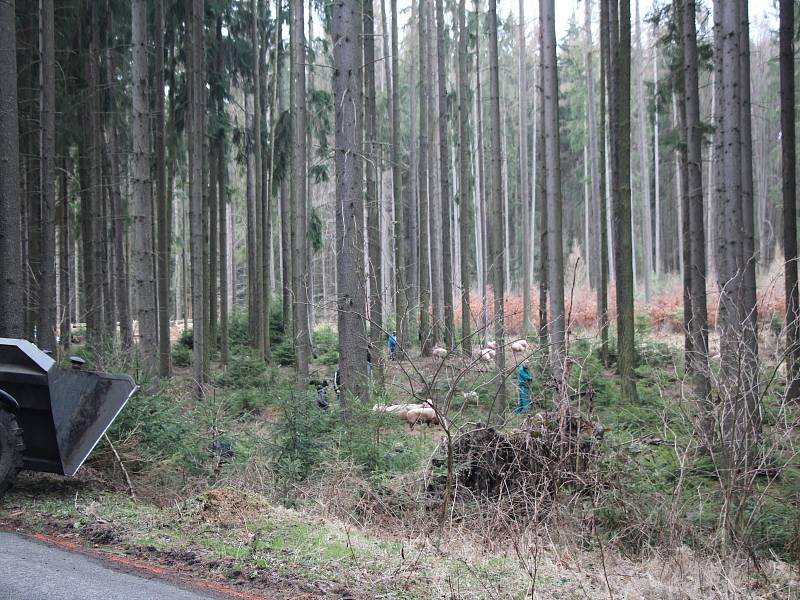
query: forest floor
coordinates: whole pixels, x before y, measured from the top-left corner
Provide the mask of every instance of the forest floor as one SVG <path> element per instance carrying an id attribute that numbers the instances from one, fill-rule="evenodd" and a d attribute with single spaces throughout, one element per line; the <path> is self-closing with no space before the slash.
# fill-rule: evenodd
<path id="1" fill-rule="evenodd" d="M 131 491 L 109 445 L 103 442 L 75 480 L 24 472 L 13 490 L 0 503 L 0 528 L 43 534 L 88 551 L 154 567 L 174 577 L 202 581 L 245 598 L 565 598 L 800 598 L 800 514 L 799 409 L 777 405 L 771 393 L 765 393 L 765 432 L 769 469 L 753 474 L 751 494 L 741 516 L 747 543 L 733 551 L 720 524 L 724 499 L 712 460 L 697 453 L 691 442 L 692 405 L 688 398 L 677 347 L 654 335 L 639 343 L 639 404 L 619 405 L 613 372 L 599 364 L 592 340 L 574 339 L 572 381 L 585 415 L 604 424 L 592 472 L 598 487 L 589 496 L 567 485 L 534 519 L 516 517 L 502 501 L 483 502 L 460 495 L 443 521 L 440 514 L 441 498 L 431 485 L 440 474 L 433 459 L 442 454 L 443 428 L 417 427 L 412 433 L 400 422 L 377 419 L 369 408 L 349 416 L 358 426 L 341 427 L 336 411 L 326 416 L 315 407 L 313 389 L 301 394 L 289 383 L 290 369 L 265 367 L 240 347 L 227 370 L 213 373 L 214 391 L 202 405 L 191 399 L 188 369 L 179 369 L 167 386 L 140 393 L 123 413 L 109 435 L 131 478 Z M 454 355 L 443 364 L 433 358 L 387 363 L 385 402 L 408 401 L 427 379 L 438 403 L 452 384 L 458 389 L 446 411 L 454 436 L 490 419 L 494 396 L 491 374 Z M 548 392 L 534 355 L 534 413 L 547 409 Z M 508 434 L 524 429 L 530 418 L 512 414 L 496 427 Z M 317 374 L 329 377 L 335 365 L 316 363 Z"/>

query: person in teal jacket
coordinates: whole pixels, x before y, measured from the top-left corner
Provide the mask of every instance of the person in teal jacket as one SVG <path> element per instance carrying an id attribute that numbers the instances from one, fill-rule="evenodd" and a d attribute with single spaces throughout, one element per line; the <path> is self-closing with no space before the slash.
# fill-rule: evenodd
<path id="1" fill-rule="evenodd" d="M 519 403 L 514 412 L 517 414 L 527 414 L 530 402 L 530 384 L 532 380 L 532 376 L 529 370 L 529 364 L 526 359 L 520 366 L 518 370 L 518 376 L 517 381 L 519 392 Z"/>

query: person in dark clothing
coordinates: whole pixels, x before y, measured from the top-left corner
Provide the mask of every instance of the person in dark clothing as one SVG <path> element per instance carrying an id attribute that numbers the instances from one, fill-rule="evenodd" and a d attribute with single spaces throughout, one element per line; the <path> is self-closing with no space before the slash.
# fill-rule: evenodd
<path id="1" fill-rule="evenodd" d="M 327 380 L 318 381 L 316 380 L 311 380 L 308 384 L 315 386 L 317 396 L 316 400 L 318 407 L 325 411 L 327 411 L 329 407 L 329 403 L 327 399 L 327 388 L 329 384 Z"/>

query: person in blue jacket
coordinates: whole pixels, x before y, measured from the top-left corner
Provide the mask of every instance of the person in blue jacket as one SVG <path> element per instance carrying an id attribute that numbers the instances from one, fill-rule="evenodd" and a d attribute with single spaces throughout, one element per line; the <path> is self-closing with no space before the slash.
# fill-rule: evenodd
<path id="1" fill-rule="evenodd" d="M 517 381 L 519 393 L 519 403 L 514 412 L 517 414 L 527 414 L 528 412 L 530 401 L 530 385 L 532 380 L 532 376 L 529 370 L 529 364 L 527 360 L 523 361 L 518 370 L 518 376 Z"/>
<path id="2" fill-rule="evenodd" d="M 392 331 L 391 335 L 389 337 L 389 341 L 390 359 L 394 359 L 395 357 L 397 342 L 396 331 Z"/>

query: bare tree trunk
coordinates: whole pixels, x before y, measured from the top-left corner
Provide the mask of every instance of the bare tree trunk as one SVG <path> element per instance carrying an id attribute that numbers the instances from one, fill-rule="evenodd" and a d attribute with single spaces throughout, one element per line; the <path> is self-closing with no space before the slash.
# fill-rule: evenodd
<path id="1" fill-rule="evenodd" d="M 265 285 L 266 306 L 264 311 L 265 327 L 265 356 L 267 360 L 271 360 L 271 295 L 276 279 L 277 266 L 275 260 L 276 245 L 283 242 L 275 239 L 273 232 L 273 204 L 272 197 L 275 192 L 275 151 L 277 126 L 281 116 L 279 99 L 280 73 L 280 60 L 279 56 L 281 27 L 281 0 L 275 0 L 275 21 L 277 25 L 275 29 L 273 61 L 273 77 L 272 96 L 270 108 L 270 139 L 269 143 L 270 153 L 268 166 L 269 170 L 269 175 L 266 187 L 266 197 L 267 209 L 265 214 L 267 237 L 272 255 L 268 256 L 265 252 L 265 262 L 271 266 L 272 280 Z M 287 307 L 283 307 L 284 313 L 285 316 Z"/>
<path id="2" fill-rule="evenodd" d="M 607 117 L 606 104 L 608 85 L 608 46 L 609 42 L 608 21 L 608 3 L 601 1 L 600 6 L 601 23 L 600 38 L 600 99 L 598 144 L 599 148 L 598 213 L 599 241 L 599 283 L 597 295 L 597 311 L 598 327 L 601 340 L 601 360 L 604 365 L 608 366 L 608 309 L 609 237 L 607 207 L 607 183 L 606 122 Z"/>
<path id="3" fill-rule="evenodd" d="M 267 362 L 271 359 L 270 326 L 272 295 L 270 276 L 272 265 L 271 257 L 272 239 L 272 196 L 270 170 L 272 164 L 266 148 L 271 138 L 263 132 L 268 131 L 266 121 L 267 107 L 270 106 L 270 118 L 272 122 L 276 103 L 268 101 L 267 30 L 263 25 L 259 27 L 260 41 L 258 67 L 260 88 L 259 93 L 260 102 L 259 107 L 261 127 L 261 133 L 259 145 L 261 149 L 261 193 L 259 200 L 261 210 L 260 233 L 261 266 L 260 277 L 262 344 L 261 350 Z M 267 16 L 263 0 L 258 0 L 258 17 Z M 279 26 L 276 30 L 276 36 L 280 31 Z"/>
<path id="4" fill-rule="evenodd" d="M 609 95 L 611 109 L 612 187 L 614 199 L 615 264 L 616 274 L 618 350 L 618 369 L 621 381 L 621 401 L 634 402 L 637 397 L 634 368 L 634 340 L 632 251 L 630 173 L 630 9 L 629 0 L 621 0 L 618 13 L 614 2 L 610 6 L 608 26 L 610 40 L 608 65 L 611 76 Z"/>
<path id="5" fill-rule="evenodd" d="M 391 0 L 391 93 L 391 141 L 392 185 L 394 213 L 395 297 L 395 320 L 402 348 L 408 343 L 409 311 L 410 307 L 406 251 L 405 253 L 406 219 L 404 207 L 400 158 L 400 145 L 399 54 L 397 0 Z M 413 92 L 411 93 L 412 103 L 414 102 Z M 413 184 L 409 187 L 413 189 Z"/>
<path id="6" fill-rule="evenodd" d="M 743 238 L 743 247 L 744 300 L 747 319 L 747 325 L 744 330 L 746 350 L 745 361 L 745 396 L 747 404 L 748 435 L 757 436 L 761 427 L 758 408 L 759 398 L 758 363 L 758 342 L 756 272 L 757 259 L 755 248 L 754 199 L 751 116 L 750 46 L 748 0 L 739 0 L 739 18 L 741 22 L 739 30 L 739 56 L 741 115 L 740 119 L 741 167 Z"/>
<path id="7" fill-rule="evenodd" d="M 206 348 L 204 281 L 205 276 L 203 259 L 204 251 L 203 203 L 204 187 L 204 151 L 205 82 L 203 76 L 204 30 L 203 24 L 204 10 L 204 0 L 188 0 L 190 9 L 188 24 L 190 29 L 187 46 L 187 55 L 189 59 L 188 75 L 190 79 L 189 92 L 189 117 L 190 121 L 189 140 L 190 228 L 192 262 L 191 273 L 193 332 L 193 371 L 198 399 L 203 399 L 205 394 L 204 388 L 206 369 Z"/>
<path id="8" fill-rule="evenodd" d="M 130 295 L 128 287 L 127 264 L 127 258 L 125 245 L 127 214 L 127 206 L 122 197 L 121 186 L 122 177 L 119 167 L 119 154 L 117 114 L 116 110 L 112 110 L 109 116 L 107 150 L 112 203 L 112 231 L 115 259 L 114 263 L 117 304 L 117 317 L 119 321 L 121 349 L 125 352 L 133 347 L 133 332 L 131 318 Z M 111 48 L 106 48 L 106 76 L 109 81 L 114 80 L 114 71 L 113 54 Z M 112 106 L 116 106 L 114 90 L 110 88 L 109 92 L 112 96 Z M 108 31 L 112 31 L 111 11 L 109 11 Z"/>
<path id="9" fill-rule="evenodd" d="M 365 310 L 363 265 L 363 169 L 360 154 L 362 146 L 361 97 L 362 90 L 361 71 L 362 60 L 360 38 L 362 5 L 360 0 L 341 0 L 333 5 L 334 94 L 340 101 L 336 102 L 336 127 L 335 140 L 337 257 L 338 261 L 337 277 L 338 283 L 337 298 L 342 398 L 345 402 L 352 398 L 366 403 L 369 399 L 367 384 L 367 339 L 364 317 Z"/>
<path id="10" fill-rule="evenodd" d="M 0 336 L 14 338 L 23 337 L 24 310 L 24 304 L 20 300 L 24 293 L 21 254 L 21 211 L 19 189 L 19 141 L 17 95 L 15 0 L 0 2 L 0 53 L 0 103 L 0 182 L 0 255 L 4 258 L 0 262 Z"/>
<path id="11" fill-rule="evenodd" d="M 258 0 L 250 0 L 250 8 L 252 15 L 250 31 L 250 38 L 252 54 L 253 114 L 252 126 L 254 199 L 254 209 L 253 213 L 254 225 L 253 245 L 254 269 L 250 272 L 253 302 L 249 309 L 253 315 L 253 343 L 261 358 L 264 359 L 264 340 L 265 328 L 263 320 L 263 289 L 264 269 L 262 248 L 263 244 L 263 233 L 262 226 L 263 214 L 262 193 L 263 175 L 262 170 L 261 83 L 259 42 L 258 31 L 259 9 L 260 5 Z"/>
<path id="12" fill-rule="evenodd" d="M 798 311 L 800 311 L 800 298 L 798 292 L 796 184 L 796 148 L 794 57 L 794 0 L 781 0 L 779 4 L 780 10 L 780 25 L 779 30 L 780 60 L 781 124 L 782 174 L 784 269 L 784 281 L 786 304 L 787 399 L 795 401 L 800 397 L 800 331 L 798 331 Z"/>
<path id="13" fill-rule="evenodd" d="M 498 28 L 496 0 L 489 0 L 488 24 L 489 32 L 490 103 L 492 131 L 492 181 L 493 229 L 491 237 L 494 304 L 495 308 L 494 319 L 494 335 L 498 350 L 496 354 L 497 380 L 496 405 L 499 414 L 503 413 L 507 406 L 505 379 L 505 342 L 504 301 L 505 297 L 504 248 L 504 208 L 502 180 L 501 127 L 499 87 L 498 46 Z"/>
<path id="14" fill-rule="evenodd" d="M 685 107 L 683 103 L 678 107 L 678 95 L 683 96 L 683 86 L 682 81 L 676 81 L 673 87 L 672 98 L 675 128 L 678 133 L 678 143 L 674 150 L 675 158 L 677 210 L 677 214 L 679 225 L 679 269 L 683 284 L 683 315 L 684 337 L 684 352 L 687 357 L 693 353 L 693 338 L 690 331 L 692 318 L 691 247 L 691 229 L 689 206 L 687 199 L 688 191 L 687 158 L 685 142 Z M 678 4 L 677 9 L 682 12 L 682 5 Z M 692 367 L 691 361 L 687 366 Z"/>
<path id="15" fill-rule="evenodd" d="M 644 99 L 644 74 L 645 64 L 644 53 L 641 41 L 641 28 L 639 12 L 639 0 L 636 0 L 635 9 L 635 30 L 638 59 L 638 75 L 636 83 L 639 143 L 639 162 L 642 192 L 641 197 L 643 205 L 643 241 L 645 300 L 649 304 L 651 297 L 653 262 L 652 216 L 651 205 L 649 157 L 647 139 L 647 118 Z"/>
<path id="16" fill-rule="evenodd" d="M 441 204 L 442 200 L 438 183 L 439 169 L 437 148 L 439 148 L 438 111 L 438 96 L 436 86 L 438 75 L 438 66 L 436 60 L 434 5 L 436 0 L 429 0 L 426 6 L 425 16 L 428 39 L 426 46 L 426 59 L 429 70 L 427 86 L 428 138 L 427 168 L 428 184 L 428 205 L 427 222 L 429 229 L 428 235 L 431 301 L 432 314 L 431 341 L 436 345 L 441 344 L 444 323 L 443 256 Z"/>
<path id="17" fill-rule="evenodd" d="M 460 264 L 462 319 L 461 328 L 461 345 L 463 353 L 467 356 L 472 355 L 470 289 L 474 258 L 469 239 L 473 228 L 472 191 L 474 184 L 470 167 L 471 158 L 470 154 L 469 115 L 471 108 L 471 100 L 468 85 L 468 44 L 469 32 L 466 25 L 466 0 L 459 0 L 457 11 L 458 43 L 458 88 L 459 110 L 459 177 L 460 239 L 461 257 Z"/>
<path id="18" fill-rule="evenodd" d="M 448 132 L 448 120 L 449 116 L 446 83 L 447 76 L 445 55 L 447 51 L 445 44 L 445 30 L 443 0 L 436 0 L 437 54 L 438 75 L 437 79 L 439 104 L 439 146 L 440 194 L 442 229 L 442 275 L 444 319 L 444 343 L 449 350 L 454 348 L 453 268 L 452 251 L 451 210 L 451 203 L 449 171 L 450 167 L 450 154 Z"/>
<path id="19" fill-rule="evenodd" d="M 133 155 L 132 212 L 133 238 L 132 248 L 133 268 L 133 288 L 136 294 L 136 312 L 139 328 L 139 350 L 144 368 L 151 372 L 155 370 L 158 347 L 155 278 L 153 271 L 152 241 L 152 198 L 150 172 L 150 147 L 149 110 L 147 94 L 147 47 L 148 41 L 146 4 L 144 0 L 132 0 L 132 7 L 133 89 Z"/>
<path id="20" fill-rule="evenodd" d="M 246 163 L 245 186 L 247 230 L 247 264 L 248 322 L 250 337 L 250 343 L 257 351 L 259 338 L 260 324 L 259 318 L 260 314 L 257 284 L 258 280 L 258 244 L 259 226 L 256 205 L 258 201 L 256 190 L 257 173 L 255 156 L 254 117 L 254 102 L 253 95 L 245 92 L 244 104 L 245 114 L 245 129 L 248 133 L 246 137 Z"/>
<path id="21" fill-rule="evenodd" d="M 742 105 L 741 38 L 742 21 L 739 2 L 722 2 L 718 0 L 714 3 L 718 54 L 717 59 L 721 65 L 721 140 L 724 151 L 722 157 L 720 187 L 715 216 L 718 228 L 716 239 L 717 276 L 720 293 L 718 320 L 721 365 L 720 394 L 722 409 L 720 426 L 725 452 L 726 466 L 724 483 L 732 490 L 736 486 L 738 474 L 748 466 L 748 457 L 758 432 L 753 427 L 755 419 L 748 397 L 751 391 L 748 387 L 758 379 L 755 374 L 747 372 L 754 363 L 748 355 L 750 350 L 747 343 L 749 316 L 745 277 L 745 242 L 741 233 L 744 227 L 743 208 L 741 134 Z"/>
<path id="22" fill-rule="evenodd" d="M 544 27 L 539 26 L 539 44 L 540 62 L 538 71 L 537 84 L 539 91 L 540 105 L 537 109 L 539 116 L 538 153 L 537 184 L 541 200 L 540 205 L 540 228 L 541 234 L 539 272 L 539 335 L 540 347 L 544 348 L 545 354 L 542 361 L 543 365 L 549 362 L 548 321 L 548 271 L 549 265 L 548 254 L 549 239 L 546 173 L 545 148 L 545 117 L 544 104 L 545 100 L 544 87 L 544 62 L 541 58 L 545 55 L 544 44 Z"/>
<path id="23" fill-rule="evenodd" d="M 655 219 L 655 246 L 654 251 L 655 255 L 654 272 L 658 275 L 661 271 L 663 265 L 662 252 L 662 243 L 661 239 L 662 235 L 660 197 L 660 178 L 659 139 L 659 124 L 657 96 L 658 74 L 658 52 L 654 49 L 653 56 L 654 108 L 653 122 L 654 134 L 654 196 Z"/>
<path id="24" fill-rule="evenodd" d="M 293 260 L 293 276 L 295 353 L 298 382 L 308 377 L 308 365 L 310 357 L 310 337 L 308 316 L 307 245 L 306 233 L 307 227 L 306 129 L 305 41 L 304 24 L 304 0 L 294 3 L 292 7 L 291 41 L 293 102 L 293 173 L 292 182 L 294 203 L 293 218 L 294 239 Z M 358 33 L 351 42 L 356 44 L 360 41 Z M 352 97 L 360 96 L 360 92 Z"/>
<path id="25" fill-rule="evenodd" d="M 475 64 L 476 80 L 477 158 L 478 162 L 476 171 L 479 179 L 478 199 L 479 209 L 479 220 L 482 232 L 481 247 L 481 270 L 482 274 L 481 287 L 481 339 L 484 344 L 487 340 L 488 332 L 488 297 L 487 293 L 488 283 L 488 242 L 489 238 L 488 229 L 488 221 L 486 213 L 487 191 L 485 168 L 483 128 L 483 101 L 481 87 L 480 59 L 481 55 L 480 46 L 480 35 L 475 36 Z M 480 0 L 474 0 L 476 17 L 480 31 Z"/>
<path id="26" fill-rule="evenodd" d="M 292 223 L 292 215 L 291 196 L 289 190 L 290 176 L 286 168 L 281 179 L 280 190 L 281 246 L 282 263 L 281 268 L 282 294 L 282 319 L 284 332 L 287 336 L 292 335 L 293 328 L 292 275 L 292 267 L 294 260 L 292 253 L 291 229 Z M 278 85 L 278 93 L 277 100 L 278 112 L 283 119 L 286 103 L 286 89 L 291 85 L 291 81 L 289 86 Z M 285 72 L 282 63 L 286 55 L 284 43 L 281 41 L 279 59 L 275 67 Z M 289 168 L 291 163 L 287 160 Z"/>
<path id="27" fill-rule="evenodd" d="M 220 312 L 220 357 L 222 365 L 227 365 L 229 360 L 228 275 L 228 256 L 227 223 L 228 211 L 226 143 L 225 131 L 221 131 L 217 143 L 217 176 L 218 218 L 219 280 L 220 292 L 219 296 Z M 221 95 L 218 95 L 216 109 L 219 116 L 223 115 L 224 107 L 224 101 Z M 217 24 L 217 38 L 218 44 L 221 39 L 222 19 L 218 17 Z M 213 255 L 211 260 L 217 260 Z"/>
<path id="28" fill-rule="evenodd" d="M 156 156 L 156 202 L 158 214 L 157 225 L 158 244 L 157 261 L 158 285 L 158 310 L 159 372 L 160 377 L 168 377 L 171 370 L 170 353 L 169 287 L 170 241 L 169 220 L 170 208 L 166 190 L 166 174 L 165 169 L 166 157 L 164 123 L 165 115 L 164 102 L 164 32 L 165 20 L 163 10 L 163 0 L 156 0 L 154 33 L 155 39 L 155 78 L 154 91 L 156 100 L 155 107 L 154 140 Z"/>
<path id="29" fill-rule="evenodd" d="M 695 0 L 683 0 L 683 52 L 687 163 L 687 192 L 686 201 L 689 206 L 691 245 L 691 262 L 688 266 L 691 273 L 691 290 L 692 318 L 690 324 L 690 331 L 692 338 L 692 353 L 688 358 L 691 362 L 698 413 L 701 440 L 708 445 L 713 425 L 709 419 L 713 408 L 709 403 L 710 399 L 706 289 L 706 268 L 702 179 L 702 125 L 700 117 L 698 71 L 698 59 L 695 5 Z"/>
<path id="30" fill-rule="evenodd" d="M 547 232 L 549 305 L 550 311 L 549 334 L 552 376 L 559 390 L 564 385 L 566 352 L 566 327 L 564 303 L 564 280 L 560 148 L 558 104 L 558 79 L 556 57 L 555 12 L 553 0 L 540 0 L 540 25 L 543 31 L 543 53 L 542 57 L 544 126 L 545 145 L 544 150 L 546 174 Z M 557 392 L 555 397 L 557 402 L 563 399 L 563 395 Z"/>
<path id="31" fill-rule="evenodd" d="M 60 328 L 60 344 L 62 348 L 67 349 L 71 346 L 71 308 L 72 304 L 70 278 L 70 221 L 69 198 L 68 177 L 69 173 L 66 152 L 60 152 L 62 159 L 60 178 L 60 195 L 58 211 L 59 243 L 60 301 L 60 311 L 58 317 Z"/>
<path id="32" fill-rule="evenodd" d="M 591 198 L 591 205 L 594 209 L 594 218 L 591 226 L 594 239 L 591 244 L 591 251 L 597 259 L 596 262 L 594 282 L 597 289 L 598 306 L 597 311 L 599 324 L 601 312 L 599 301 L 601 293 L 601 271 L 605 271 L 605 262 L 602 257 L 602 238 L 601 231 L 602 225 L 600 205 L 602 196 L 600 166 L 600 158 L 602 151 L 598 146 L 597 119 L 595 108 L 595 94 L 593 70 L 593 50 L 591 28 L 591 0 L 586 0 L 584 8 L 584 26 L 586 50 L 587 119 L 589 163 Z"/>
<path id="33" fill-rule="evenodd" d="M 527 85 L 526 50 L 525 19 L 524 8 L 525 0 L 519 0 L 519 30 L 518 43 L 519 47 L 518 68 L 519 125 L 520 195 L 523 207 L 523 230 L 522 235 L 523 257 L 522 263 L 523 275 L 523 308 L 522 331 L 523 337 L 527 337 L 533 330 L 531 318 L 531 277 L 532 227 L 531 206 L 528 194 L 529 187 L 528 156 L 528 109 L 527 100 L 529 92 Z"/>
<path id="34" fill-rule="evenodd" d="M 419 229 L 419 249 L 418 253 L 420 314 L 419 321 L 419 334 L 422 356 L 430 356 L 432 349 L 430 314 L 430 295 L 431 289 L 429 241 L 427 218 L 429 214 L 428 163 L 428 112 L 427 61 L 426 0 L 420 0 L 418 12 L 419 92 L 419 165 L 418 169 Z"/>
<path id="35" fill-rule="evenodd" d="M 42 161 L 40 109 L 41 96 L 37 91 L 41 88 L 40 73 L 42 64 L 39 23 L 38 2 L 29 2 L 24 6 L 19 6 L 18 14 L 19 40 L 22 51 L 19 56 L 23 67 L 19 73 L 18 89 L 20 94 L 18 109 L 22 117 L 20 123 L 20 167 L 22 175 L 20 193 L 26 196 L 22 214 L 24 229 L 22 260 L 25 289 L 25 336 L 31 340 L 36 340 L 36 327 L 39 320 L 39 286 L 42 276 L 42 218 L 41 169 Z"/>
<path id="36" fill-rule="evenodd" d="M 56 352 L 56 278 L 55 261 L 56 257 L 55 236 L 55 61 L 54 34 L 54 13 L 53 0 L 40 0 L 40 53 L 41 57 L 40 82 L 41 166 L 40 170 L 41 244 L 41 268 L 38 292 L 39 302 L 37 340 L 40 347 Z"/>
<path id="37" fill-rule="evenodd" d="M 97 246 L 99 246 L 101 233 L 98 197 L 101 183 L 96 133 L 98 126 L 98 110 L 97 91 L 99 87 L 96 60 L 97 45 L 94 32 L 97 28 L 97 7 L 93 4 L 81 3 L 81 47 L 84 53 L 83 67 L 86 84 L 82 91 L 81 103 L 84 114 L 88 115 L 88 127 L 82 128 L 80 150 L 81 210 L 83 264 L 83 273 L 85 306 L 84 310 L 87 335 L 87 345 L 92 348 L 98 348 L 102 338 L 102 285 Z M 88 23 L 88 39 L 86 39 L 86 28 Z"/>
<path id="38" fill-rule="evenodd" d="M 381 381 L 383 340 L 382 271 L 380 208 L 376 178 L 378 156 L 377 152 L 376 101 L 374 30 L 374 17 L 372 0 L 362 0 L 363 8 L 364 96 L 364 149 L 366 176 L 366 194 L 369 279 L 369 328 L 370 348 L 373 364 L 378 365 L 377 380 Z"/>

